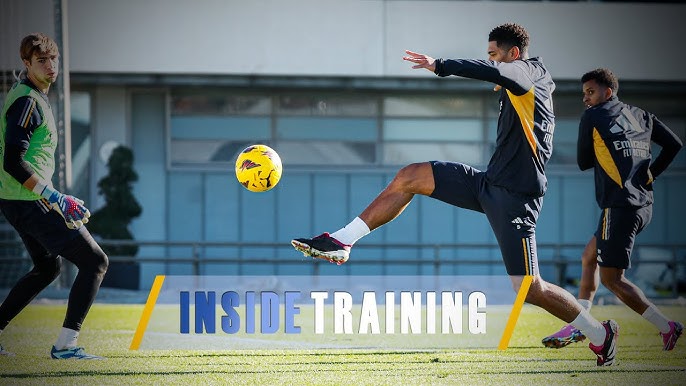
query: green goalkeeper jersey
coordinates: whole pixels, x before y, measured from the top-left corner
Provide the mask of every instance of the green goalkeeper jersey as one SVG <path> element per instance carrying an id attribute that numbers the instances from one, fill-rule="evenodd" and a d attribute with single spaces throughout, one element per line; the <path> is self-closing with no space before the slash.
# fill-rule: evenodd
<path id="1" fill-rule="evenodd" d="M 25 188 L 20 181 L 8 173 L 4 164 L 5 160 L 7 130 L 28 130 L 26 124 L 22 126 L 22 122 L 28 122 L 31 115 L 36 113 L 31 109 L 37 109 L 41 119 L 37 127 L 33 128 L 32 133 L 27 131 L 30 136 L 29 145 L 23 159 L 40 179 L 49 183 L 52 178 L 55 168 L 55 152 L 57 145 L 57 128 L 50 104 L 42 93 L 33 88 L 24 81 L 13 85 L 6 97 L 0 121 L 0 198 L 10 200 L 39 200 L 41 196 Z M 23 97 L 32 98 L 24 109 L 11 109 L 22 112 L 16 117 L 11 117 L 7 114 L 16 100 Z M 8 122 L 17 122 L 11 124 L 18 127 L 8 127 Z"/>

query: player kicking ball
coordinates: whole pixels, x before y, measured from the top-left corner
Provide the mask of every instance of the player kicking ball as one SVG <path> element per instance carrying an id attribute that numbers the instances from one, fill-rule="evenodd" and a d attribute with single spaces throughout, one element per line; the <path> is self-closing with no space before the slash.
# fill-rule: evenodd
<path id="1" fill-rule="evenodd" d="M 669 165 L 682 147 L 680 139 L 655 116 L 639 108 L 625 104 L 617 99 L 618 80 L 610 70 L 601 68 L 582 75 L 583 101 L 587 108 L 581 118 L 578 141 L 578 164 L 581 170 L 594 169 L 597 202 L 602 211 L 596 232 L 587 245 L 582 255 L 582 273 L 578 301 L 586 310 L 590 310 L 599 280 L 624 303 L 657 328 L 662 338 L 663 350 L 672 350 L 683 331 L 683 325 L 664 316 L 657 307 L 646 298 L 643 291 L 625 277 L 625 271 L 630 268 L 630 260 L 635 238 L 650 222 L 652 217 L 653 187 L 655 180 Z M 541 340 L 546 347 L 560 348 L 585 339 L 585 335 L 572 325 L 567 325 L 556 333 Z M 661 146 L 661 151 L 651 164 L 651 141 Z"/>
<path id="2" fill-rule="evenodd" d="M 572 295 L 560 287 L 545 281 L 539 276 L 536 249 L 535 230 L 547 185 L 545 167 L 552 153 L 552 141 L 554 122 L 552 95 L 555 85 L 544 64 L 537 58 L 528 58 L 529 35 L 523 27 L 515 24 L 503 24 L 493 29 L 488 36 L 488 60 L 457 59 L 435 59 L 427 55 L 408 51 L 403 59 L 414 64 L 413 69 L 426 69 L 442 77 L 453 75 L 482 80 L 495 83 L 500 94 L 500 115 L 498 121 L 496 148 L 486 171 L 480 171 L 462 163 L 438 161 L 411 164 L 402 168 L 391 182 L 363 212 L 345 227 L 332 234 L 325 233 L 312 239 L 300 238 L 292 240 L 293 247 L 307 255 L 339 264 L 347 262 L 353 244 L 371 231 L 393 220 L 407 207 L 415 194 L 425 195 L 454 206 L 484 213 L 496 235 L 506 269 L 515 290 L 519 289 L 525 276 L 534 277 L 525 301 L 540 307 L 584 332 L 591 342 L 590 347 L 596 356 L 598 366 L 608 366 L 615 362 L 619 326 L 611 320 L 600 323 L 577 303 Z"/>

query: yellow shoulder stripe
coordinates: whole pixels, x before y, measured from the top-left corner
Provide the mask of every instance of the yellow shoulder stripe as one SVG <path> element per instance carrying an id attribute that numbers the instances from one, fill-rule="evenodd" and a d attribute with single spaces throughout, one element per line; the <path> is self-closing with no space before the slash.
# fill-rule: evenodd
<path id="1" fill-rule="evenodd" d="M 538 158 L 537 143 L 534 133 L 534 108 L 535 102 L 534 87 L 532 86 L 526 94 L 519 96 L 514 95 L 508 90 L 506 90 L 509 98 L 518 115 L 526 138 L 530 146 L 535 157 Z"/>
<path id="2" fill-rule="evenodd" d="M 596 128 L 594 126 L 593 130 L 594 150 L 596 158 L 601 167 L 610 178 L 620 186 L 620 188 L 623 188 L 623 183 L 618 169 L 605 143 Z"/>

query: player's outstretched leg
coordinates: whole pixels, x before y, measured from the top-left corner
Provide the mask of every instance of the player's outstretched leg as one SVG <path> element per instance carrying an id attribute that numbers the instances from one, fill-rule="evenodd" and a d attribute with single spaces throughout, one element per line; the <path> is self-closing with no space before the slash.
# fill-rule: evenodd
<path id="1" fill-rule="evenodd" d="M 606 331 L 606 336 L 603 345 L 599 346 L 596 346 L 589 342 L 589 348 L 597 355 L 597 366 L 610 366 L 614 364 L 617 351 L 617 344 L 619 333 L 619 325 L 613 320 L 607 320 L 602 323 Z"/>
<path id="2" fill-rule="evenodd" d="M 570 324 L 568 324 L 561 329 L 557 332 L 542 339 L 542 343 L 545 347 L 552 348 L 561 348 L 566 346 L 570 344 L 582 341 L 586 339 L 585 335 L 579 330 Z"/>
<path id="3" fill-rule="evenodd" d="M 297 250 L 301 252 L 306 256 L 323 259 L 336 264 L 340 265 L 344 263 L 348 260 L 351 246 L 342 243 L 333 237 L 328 233 L 324 233 L 313 238 L 298 238 L 291 241 L 292 246 Z"/>
<path id="4" fill-rule="evenodd" d="M 391 221 L 401 214 L 408 205 L 416 193 L 427 196 L 431 195 L 435 187 L 433 167 L 431 163 L 424 162 L 411 164 L 404 167 L 397 173 L 391 182 L 365 209 L 362 213 L 343 228 L 331 234 L 325 233 L 313 238 L 300 238 L 290 241 L 294 248 L 305 255 L 326 260 L 340 265 L 348 260 L 351 247 L 356 241 L 365 236 L 375 229 Z M 447 168 L 454 168 L 455 166 L 443 165 Z"/>
<path id="5" fill-rule="evenodd" d="M 683 332 L 683 325 L 679 322 L 670 321 L 669 323 L 670 327 L 670 331 L 667 333 L 659 333 L 662 337 L 663 341 L 663 350 L 668 351 L 672 350 L 675 346 L 677 341 Z"/>

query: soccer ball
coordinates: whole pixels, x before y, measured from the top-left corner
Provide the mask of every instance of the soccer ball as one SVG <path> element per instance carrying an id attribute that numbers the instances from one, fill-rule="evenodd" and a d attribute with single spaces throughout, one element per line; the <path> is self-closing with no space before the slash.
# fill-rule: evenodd
<path id="1" fill-rule="evenodd" d="M 262 192 L 267 191 L 275 187 L 278 183 L 281 177 L 282 171 L 282 164 L 279 155 L 272 149 L 266 145 L 256 144 L 248 147 L 239 154 L 236 160 L 235 169 L 235 173 L 238 180 L 247 190 L 254 192 Z"/>

